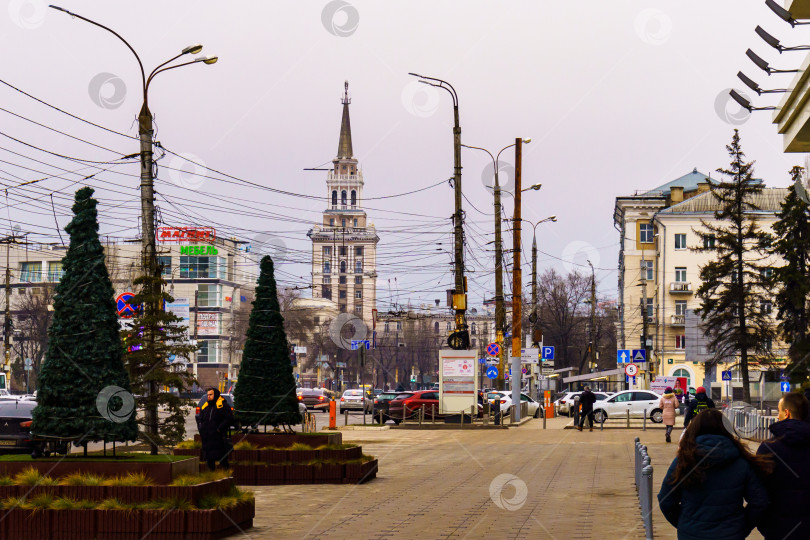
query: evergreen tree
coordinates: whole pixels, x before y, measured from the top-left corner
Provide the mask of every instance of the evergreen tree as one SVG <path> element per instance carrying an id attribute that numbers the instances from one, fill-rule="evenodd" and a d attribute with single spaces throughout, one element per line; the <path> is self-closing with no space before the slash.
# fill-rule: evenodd
<path id="1" fill-rule="evenodd" d="M 770 252 L 784 260 L 784 265 L 774 269 L 773 281 L 776 298 L 777 317 L 780 321 L 779 329 L 789 346 L 789 370 L 791 382 L 799 384 L 805 381 L 808 376 L 807 362 L 810 355 L 810 314 L 807 303 L 810 296 L 810 277 L 807 272 L 810 267 L 810 218 L 808 214 L 808 205 L 800 199 L 795 190 L 791 189 L 773 226 L 775 239 Z M 794 185 L 801 182 L 804 168 L 796 166 L 790 172 Z"/>
<path id="2" fill-rule="evenodd" d="M 125 398 L 130 390 L 129 379 L 122 360 L 123 349 L 119 335 L 119 325 L 114 292 L 105 263 L 104 252 L 98 236 L 97 201 L 92 198 L 93 190 L 86 186 L 75 193 L 74 219 L 65 227 L 70 236 L 70 245 L 62 261 L 64 274 L 56 287 L 53 318 L 48 333 L 47 353 L 39 374 L 38 404 L 33 413 L 32 432 L 38 436 L 71 439 L 78 445 L 93 441 L 134 441 L 138 435 L 133 411 L 128 411 L 128 401 L 106 388 L 112 385 L 123 389 Z"/>
<path id="3" fill-rule="evenodd" d="M 718 201 L 719 209 L 714 213 L 715 223 L 702 222 L 702 229 L 695 232 L 703 239 L 714 238 L 714 248 L 705 242 L 697 251 L 711 251 L 715 257 L 700 269 L 701 284 L 696 295 L 702 301 L 698 311 L 705 325 L 709 349 L 714 355 L 713 362 L 728 361 L 737 356 L 742 378 L 744 401 L 750 403 L 750 389 L 748 368 L 751 352 L 764 360 L 770 357 L 769 346 L 775 335 L 769 316 L 762 307 L 769 299 L 767 292 L 768 280 L 765 274 L 766 265 L 762 263 L 770 236 L 758 227 L 755 198 L 764 189 L 761 181 L 753 179 L 753 162 L 746 162 L 740 143 L 739 131 L 735 129 L 731 144 L 726 147 L 731 159 L 730 168 L 716 170 L 730 178 L 713 187 L 712 194 Z"/>
<path id="4" fill-rule="evenodd" d="M 284 321 L 280 311 L 272 259 L 267 255 L 261 259 L 259 276 L 238 378 L 234 391 L 234 407 L 237 420 L 243 425 L 289 425 L 301 422 L 301 416 L 298 410 L 295 381 L 293 375 L 289 346 L 284 328 Z"/>
<path id="5" fill-rule="evenodd" d="M 183 394 L 193 384 L 193 375 L 186 370 L 185 363 L 178 366 L 171 364 L 176 359 L 187 359 L 198 347 L 189 343 L 187 336 L 187 328 L 181 324 L 183 319 L 164 309 L 165 303 L 175 300 L 164 291 L 165 282 L 161 277 L 141 276 L 134 282 L 139 291 L 131 300 L 135 306 L 153 306 L 151 310 L 139 308 L 127 329 L 122 331 L 126 350 L 125 361 L 132 383 L 132 390 L 138 396 L 136 400 L 137 408 L 145 413 L 137 420 L 142 427 L 138 438 L 149 446 L 152 454 L 156 455 L 160 447 L 172 446 L 185 439 L 185 416 L 191 408 L 187 401 L 165 390 L 174 389 Z"/>

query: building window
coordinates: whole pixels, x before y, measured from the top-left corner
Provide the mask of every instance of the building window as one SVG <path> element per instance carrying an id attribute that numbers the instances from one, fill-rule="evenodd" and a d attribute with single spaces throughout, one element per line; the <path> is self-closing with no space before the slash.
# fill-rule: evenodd
<path id="1" fill-rule="evenodd" d="M 362 289 L 356 289 L 355 292 L 355 298 L 358 299 L 362 299 Z"/>
<path id="2" fill-rule="evenodd" d="M 363 280 L 362 276 L 355 276 L 355 284 L 360 285 L 362 285 L 363 281 Z"/>
<path id="3" fill-rule="evenodd" d="M 339 278 L 339 284 L 343 285 L 347 284 L 347 280 L 345 275 L 340 275 Z"/>
<path id="4" fill-rule="evenodd" d="M 332 192 L 332 205 L 334 209 L 337 205 L 337 198 L 338 198 L 336 189 L 335 191 L 334 189 Z"/>
<path id="5" fill-rule="evenodd" d="M 56 282 L 60 281 L 64 273 L 61 261 L 48 261 L 48 281 L 52 282 Z"/>
<path id="6" fill-rule="evenodd" d="M 401 321 L 397 321 L 396 324 L 396 329 L 397 331 L 401 331 L 402 329 L 402 323 Z"/>
<path id="7" fill-rule="evenodd" d="M 197 363 L 219 363 L 221 356 L 220 342 L 213 340 L 199 340 L 200 347 L 197 353 Z"/>
<path id="8" fill-rule="evenodd" d="M 346 220 L 344 217 L 341 221 L 342 225 L 342 228 L 346 228 Z"/>
<path id="9" fill-rule="evenodd" d="M 681 283 L 685 283 L 687 279 L 686 276 L 686 267 L 676 267 L 675 270 L 675 281 Z"/>
<path id="10" fill-rule="evenodd" d="M 680 350 L 685 349 L 685 335 L 676 335 L 675 338 L 675 348 Z"/>
<path id="11" fill-rule="evenodd" d="M 639 231 L 639 241 L 642 243 L 652 243 L 654 235 L 654 230 L 652 225 L 648 223 L 641 223 Z"/>
<path id="12" fill-rule="evenodd" d="M 715 247 L 715 243 L 716 239 L 715 235 L 705 235 L 703 238 L 703 243 L 704 249 L 714 249 Z"/>
<path id="13" fill-rule="evenodd" d="M 347 201 L 347 193 L 344 189 L 341 193 L 341 204 L 343 207 L 343 209 L 346 209 Z"/>
<path id="14" fill-rule="evenodd" d="M 646 315 L 648 319 L 652 318 L 654 314 L 654 311 L 653 298 L 647 298 L 646 301 L 647 302 L 646 309 L 647 313 Z"/>
<path id="15" fill-rule="evenodd" d="M 358 257 L 362 257 L 364 253 L 364 249 L 362 246 L 359 246 L 355 247 L 355 256 Z"/>
<path id="16" fill-rule="evenodd" d="M 489 335 L 488 334 L 488 325 L 487 323 L 483 323 L 482 325 L 482 329 L 481 333 L 485 336 Z"/>
<path id="17" fill-rule="evenodd" d="M 771 314 L 773 310 L 773 306 L 772 302 L 764 300 L 760 302 L 760 308 L 762 313 L 765 314 Z"/>
<path id="18" fill-rule="evenodd" d="M 332 296 L 331 287 L 327 285 L 322 285 L 322 298 L 323 298 L 331 300 Z"/>
<path id="19" fill-rule="evenodd" d="M 319 326 L 320 324 L 320 316 L 315 315 L 313 321 L 315 326 Z"/>
<path id="20" fill-rule="evenodd" d="M 331 284 L 331 276 L 323 276 L 323 284 Z"/>
<path id="21" fill-rule="evenodd" d="M 346 297 L 346 290 L 340 290 L 339 293 L 339 299 L 345 299 Z"/>
<path id="22" fill-rule="evenodd" d="M 197 299 L 196 307 L 221 307 L 221 285 L 213 284 L 199 284 L 197 288 Z"/>
<path id="23" fill-rule="evenodd" d="M 357 201 L 357 194 L 355 190 L 352 190 L 351 193 L 351 205 L 353 208 L 356 207 Z"/>
<path id="24" fill-rule="evenodd" d="M 341 313 L 345 313 L 346 311 L 346 304 L 344 303 L 340 303 L 339 306 L 339 312 Z"/>
<path id="25" fill-rule="evenodd" d="M 434 332 L 435 334 L 439 334 L 440 330 L 440 326 L 438 321 L 434 323 Z"/>
<path id="26" fill-rule="evenodd" d="M 476 324 L 474 321 L 471 325 L 471 332 L 472 334 L 476 334 Z"/>
<path id="27" fill-rule="evenodd" d="M 323 257 L 326 258 L 331 258 L 332 250 L 331 251 L 331 246 L 324 246 L 323 249 Z"/>
<path id="28" fill-rule="evenodd" d="M 362 313 L 363 309 L 362 304 L 355 304 L 354 309 L 355 314 L 362 315 Z"/>
<path id="29" fill-rule="evenodd" d="M 21 262 L 20 282 L 30 283 L 33 282 L 42 282 L 42 263 L 38 261 L 38 262 Z"/>
<path id="30" fill-rule="evenodd" d="M 158 265 L 161 269 L 161 276 L 172 277 L 172 256 L 157 256 Z M 49 275 L 50 273 L 50 264 L 53 263 L 49 263 Z"/>
<path id="31" fill-rule="evenodd" d="M 340 272 L 341 274 L 345 274 L 347 270 L 347 264 L 345 260 L 341 260 L 343 261 L 340 261 Z"/>
<path id="32" fill-rule="evenodd" d="M 384 325 L 384 332 L 389 332 L 389 322 L 385 322 Z"/>
<path id="33" fill-rule="evenodd" d="M 654 277 L 653 272 L 653 261 L 647 261 L 645 260 L 641 262 L 641 266 L 642 278 L 648 280 L 653 280 Z"/>
<path id="34" fill-rule="evenodd" d="M 357 228 L 358 226 L 358 221 L 359 220 L 355 219 L 353 221 L 353 227 Z"/>
<path id="35" fill-rule="evenodd" d="M 687 305 L 687 301 L 683 300 L 678 300 L 676 301 L 675 302 L 675 315 L 681 316 L 685 316 L 686 315 Z"/>
<path id="36" fill-rule="evenodd" d="M 345 257 L 347 254 L 347 246 L 339 246 L 339 254 L 341 257 Z"/>
<path id="37" fill-rule="evenodd" d="M 226 259 L 222 257 L 180 256 L 180 278 L 187 278 L 191 279 L 200 278 L 226 278 Z"/>
<path id="38" fill-rule="evenodd" d="M 471 341 L 471 345 L 473 348 L 477 347 L 477 339 L 473 338 Z"/>
<path id="39" fill-rule="evenodd" d="M 355 268 L 354 272 L 357 274 L 361 274 L 363 271 L 363 265 L 362 260 L 356 260 L 355 263 Z"/>
<path id="40" fill-rule="evenodd" d="M 327 261 L 324 261 L 323 264 L 323 272 L 324 274 L 328 274 L 331 273 L 331 263 Z"/>
<path id="41" fill-rule="evenodd" d="M 687 249 L 686 242 L 686 234 L 682 234 L 680 233 L 674 235 L 675 237 L 675 249 L 678 250 L 683 250 Z"/>
<path id="42" fill-rule="evenodd" d="M 448 321 L 446 324 L 446 329 L 449 333 L 452 329 L 452 323 Z"/>
<path id="43" fill-rule="evenodd" d="M 762 278 L 768 280 L 766 279 L 771 279 L 773 276 L 773 268 L 767 267 L 769 268 L 764 268 L 760 269 L 760 273 Z"/>
<path id="44" fill-rule="evenodd" d="M 334 218 L 330 218 L 329 221 L 329 225 L 333 227 L 335 223 L 335 222 Z"/>

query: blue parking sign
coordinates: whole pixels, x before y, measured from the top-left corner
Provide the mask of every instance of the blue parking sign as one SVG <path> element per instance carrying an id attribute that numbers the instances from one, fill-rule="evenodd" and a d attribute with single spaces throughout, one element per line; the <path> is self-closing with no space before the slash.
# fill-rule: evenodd
<path id="1" fill-rule="evenodd" d="M 554 360 L 554 356 L 555 348 L 554 346 L 545 346 L 543 347 L 542 348 L 542 359 L 543 361 L 550 360 Z"/>

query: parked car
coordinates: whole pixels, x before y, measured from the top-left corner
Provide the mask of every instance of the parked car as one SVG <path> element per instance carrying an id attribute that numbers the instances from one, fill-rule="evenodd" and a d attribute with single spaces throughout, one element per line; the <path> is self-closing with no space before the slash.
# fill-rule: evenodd
<path id="1" fill-rule="evenodd" d="M 33 409 L 38 405 L 35 401 L 27 400 L 2 400 L 0 404 L 0 453 L 29 453 L 33 451 L 35 444 L 31 437 L 30 430 Z"/>
<path id="2" fill-rule="evenodd" d="M 297 395 L 299 402 L 304 404 L 307 409 L 319 409 L 323 411 L 329 410 L 328 409 L 329 398 L 326 393 L 325 390 L 317 388 L 313 389 L 303 388 L 298 390 Z M 322 405 L 325 403 L 328 407 L 317 407 L 318 405 Z"/>
<path id="3" fill-rule="evenodd" d="M 625 418 L 628 410 L 631 417 L 644 417 L 645 409 L 649 418 L 656 423 L 663 423 L 662 411 L 658 406 L 661 396 L 649 390 L 626 390 L 615 394 L 607 399 L 597 402 L 594 406 L 594 420 L 598 423 L 609 418 Z"/>
<path id="4" fill-rule="evenodd" d="M 511 415 L 512 401 L 512 395 L 511 391 L 494 391 L 487 394 L 487 399 L 494 408 L 496 400 L 503 415 Z M 525 393 L 521 393 L 521 402 L 528 403 L 528 415 L 535 418 L 541 417 L 544 413 L 543 407 L 540 403 L 533 399 Z"/>
<path id="5" fill-rule="evenodd" d="M 379 421 L 380 413 L 382 413 L 382 421 L 384 424 L 387 420 L 391 419 L 389 413 L 389 403 L 395 399 L 404 399 L 414 393 L 412 392 L 396 392 L 392 391 L 390 392 L 384 392 L 380 394 L 373 399 L 373 411 L 374 421 Z"/>
<path id="6" fill-rule="evenodd" d="M 402 393 L 388 403 L 389 410 L 388 415 L 394 422 L 398 424 L 402 421 L 403 415 L 403 407 L 406 418 L 414 418 L 420 408 L 425 408 L 426 412 L 426 417 L 429 418 L 432 411 L 439 418 L 439 400 L 438 391 L 432 390 L 419 390 L 421 391 L 410 392 L 409 396 Z"/>
<path id="7" fill-rule="evenodd" d="M 554 403 L 555 407 L 557 407 L 559 414 L 566 414 L 569 416 L 573 416 L 573 411 L 572 407 L 576 396 L 578 396 L 583 392 L 567 392 Z M 611 395 L 606 392 L 592 392 L 595 394 L 597 401 L 607 400 Z"/>
<path id="8" fill-rule="evenodd" d="M 364 398 L 364 389 L 349 389 L 345 390 L 339 401 L 339 407 L 341 412 L 345 410 L 355 410 L 364 411 L 364 403 L 365 405 L 365 412 L 371 412 L 373 405 L 369 392 L 365 392 L 365 401 Z"/>

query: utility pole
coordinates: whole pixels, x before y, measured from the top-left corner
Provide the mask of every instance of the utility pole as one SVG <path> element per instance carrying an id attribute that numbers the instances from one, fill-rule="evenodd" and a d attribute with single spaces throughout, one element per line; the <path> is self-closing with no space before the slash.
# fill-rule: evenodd
<path id="1" fill-rule="evenodd" d="M 6 260 L 5 283 L 5 307 L 4 330 L 4 358 L 3 370 L 6 374 L 7 385 L 10 385 L 10 372 L 11 338 L 13 330 L 13 324 L 10 307 L 11 289 L 10 249 L 11 244 L 20 244 L 15 235 L 11 235 L 4 238 L 0 239 L 0 243 L 6 244 Z"/>
<path id="2" fill-rule="evenodd" d="M 511 368 L 512 372 L 510 377 L 512 392 L 512 403 L 514 404 L 515 420 L 520 420 L 521 361 L 522 338 L 521 340 L 521 309 L 522 277 L 520 257 L 521 233 L 521 199 L 522 139 L 516 137 L 515 148 L 515 203 L 513 221 L 513 280 L 512 335 Z"/>
<path id="3" fill-rule="evenodd" d="M 642 250 L 641 273 L 642 301 L 641 307 L 642 315 L 642 325 L 641 348 L 644 349 L 646 354 L 649 355 L 647 343 L 648 341 L 648 313 L 647 282 L 646 274 L 647 274 L 646 262 L 644 258 L 644 253 Z M 649 357 L 647 357 L 647 361 L 649 362 Z"/>
<path id="4" fill-rule="evenodd" d="M 589 337 L 588 358 L 589 364 L 596 360 L 596 356 L 594 351 L 595 345 L 595 323 L 596 301 L 595 274 L 594 267 L 589 259 L 588 263 L 591 268 L 592 274 L 591 284 L 590 309 Z"/>
<path id="5" fill-rule="evenodd" d="M 500 345 L 500 351 L 498 355 L 498 375 L 496 379 L 496 388 L 504 391 L 504 373 L 506 366 L 505 344 L 504 336 L 506 321 L 504 304 L 503 285 L 503 255 L 501 225 L 501 188 L 499 182 L 497 162 L 493 161 L 495 169 L 494 200 L 495 222 L 495 299 L 496 306 L 495 311 L 496 342 Z"/>

